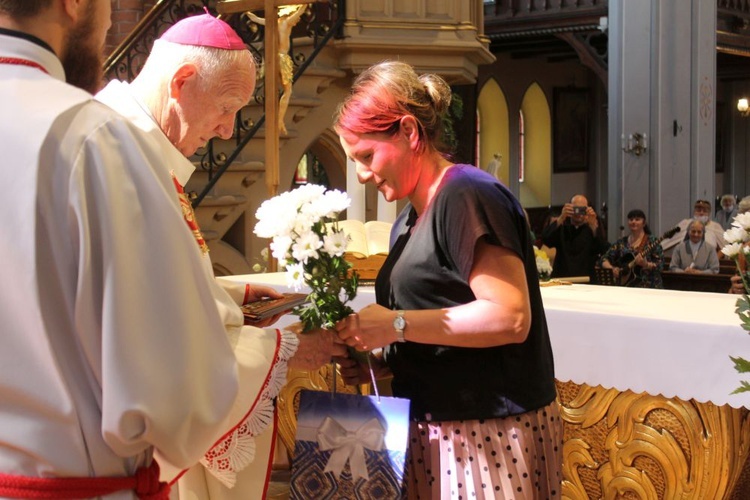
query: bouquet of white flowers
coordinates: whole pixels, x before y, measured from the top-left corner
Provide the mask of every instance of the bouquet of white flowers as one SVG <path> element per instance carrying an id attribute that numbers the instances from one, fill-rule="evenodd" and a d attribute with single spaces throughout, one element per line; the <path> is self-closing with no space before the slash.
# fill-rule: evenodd
<path id="1" fill-rule="evenodd" d="M 534 250 L 537 270 L 538 272 L 539 278 L 541 281 L 545 281 L 549 280 L 551 275 L 552 269 L 549 259 L 548 255 L 542 250 L 534 246 Z"/>
<path id="2" fill-rule="evenodd" d="M 355 297 L 358 284 L 358 275 L 350 270 L 351 265 L 343 258 L 349 238 L 337 225 L 339 213 L 349 207 L 351 201 L 346 193 L 336 190 L 328 190 L 322 185 L 306 184 L 294 190 L 283 193 L 262 203 L 256 213 L 257 223 L 253 232 L 261 238 L 272 238 L 271 248 L 272 256 L 279 260 L 280 267 L 285 268 L 288 284 L 299 291 L 304 283 L 311 289 L 307 302 L 292 311 L 300 317 L 304 331 L 320 328 L 331 328 L 335 323 L 353 312 L 346 304 Z"/>
<path id="3" fill-rule="evenodd" d="M 734 261 L 746 291 L 748 290 L 748 273 L 746 269 L 742 269 L 740 262 L 740 254 L 744 254 L 745 262 L 750 256 L 750 247 L 746 246 L 750 238 L 750 212 L 737 215 L 732 223 L 732 227 L 724 232 L 724 238 L 727 244 L 720 250 L 724 255 Z M 745 292 L 736 302 L 736 312 L 740 319 L 742 328 L 750 332 L 750 299 Z M 750 373 L 750 362 L 741 357 L 729 357 L 735 364 L 735 369 L 740 373 Z M 741 380 L 741 385 L 732 393 L 737 393 L 750 391 L 750 383 Z"/>

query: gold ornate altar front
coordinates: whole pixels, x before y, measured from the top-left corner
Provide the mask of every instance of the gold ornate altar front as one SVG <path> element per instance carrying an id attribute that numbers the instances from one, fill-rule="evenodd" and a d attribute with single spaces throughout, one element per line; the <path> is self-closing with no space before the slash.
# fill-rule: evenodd
<path id="1" fill-rule="evenodd" d="M 602 498 L 607 499 L 750 499 L 750 472 L 746 466 L 750 442 L 750 412 L 746 409 L 680 400 L 584 385 L 557 382 L 557 386 L 564 425 L 563 498 L 576 499 Z"/>
<path id="2" fill-rule="evenodd" d="M 564 424 L 562 498 L 575 500 L 602 499 L 684 500 L 713 499 L 741 500 L 750 499 L 750 463 L 750 413 L 747 409 L 688 401 L 578 384 L 556 382 Z M 279 417 L 279 435 L 283 446 L 293 455 L 299 391 L 303 389 L 330 390 L 333 380 L 332 367 L 326 367 L 318 372 L 292 371 L 278 401 Z M 343 392 L 355 392 L 354 388 L 344 386 L 339 376 L 336 389 Z"/>

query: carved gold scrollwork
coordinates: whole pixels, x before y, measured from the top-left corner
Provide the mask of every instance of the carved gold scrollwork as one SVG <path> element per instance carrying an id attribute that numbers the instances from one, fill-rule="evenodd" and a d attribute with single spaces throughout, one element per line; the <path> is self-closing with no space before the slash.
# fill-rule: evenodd
<path id="1" fill-rule="evenodd" d="M 683 499 L 717 499 L 731 496 L 747 458 L 750 435 L 750 414 L 747 410 L 658 396 L 558 382 L 564 430 L 563 498 L 576 499 L 598 498 Z"/>

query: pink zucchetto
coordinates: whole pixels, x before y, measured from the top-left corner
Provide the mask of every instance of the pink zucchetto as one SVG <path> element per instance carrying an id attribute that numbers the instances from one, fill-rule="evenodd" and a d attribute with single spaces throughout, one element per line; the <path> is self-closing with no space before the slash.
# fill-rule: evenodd
<path id="1" fill-rule="evenodd" d="M 233 29 L 225 22 L 208 13 L 185 18 L 176 23 L 163 33 L 159 40 L 178 44 L 217 48 L 227 50 L 246 50 L 245 44 Z"/>

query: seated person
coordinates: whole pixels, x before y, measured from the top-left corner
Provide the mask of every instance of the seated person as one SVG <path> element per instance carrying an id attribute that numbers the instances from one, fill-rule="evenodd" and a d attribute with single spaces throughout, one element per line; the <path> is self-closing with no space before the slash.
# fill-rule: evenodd
<path id="1" fill-rule="evenodd" d="M 572 198 L 570 203 L 565 204 L 559 217 L 553 218 L 542 232 L 542 241 L 546 246 L 556 249 L 551 277 L 555 278 L 560 277 L 587 276 L 594 281 L 594 268 L 598 258 L 608 248 L 608 244 L 599 226 L 596 212 L 589 206 L 587 198 L 581 195 L 577 195 Z"/>
<path id="2" fill-rule="evenodd" d="M 661 273 L 663 265 L 663 254 L 658 238 L 652 235 L 646 221 L 645 213 L 639 209 L 632 209 L 627 216 L 630 234 L 619 239 L 606 251 L 601 260 L 601 267 L 613 270 L 614 278 L 625 286 L 645 288 L 664 288 Z"/>
<path id="3" fill-rule="evenodd" d="M 745 196 L 739 201 L 738 206 L 737 213 L 740 214 L 750 211 L 750 196 Z"/>
<path id="4" fill-rule="evenodd" d="M 704 239 L 704 234 L 705 226 L 700 220 L 693 220 L 688 227 L 688 233 L 689 239 L 684 241 L 680 242 L 673 252 L 670 264 L 670 271 L 677 272 L 704 274 L 718 274 L 720 266 L 717 253 L 706 245 Z"/>
<path id="5" fill-rule="evenodd" d="M 666 255 L 670 254 L 681 241 L 688 239 L 687 229 L 692 220 L 699 220 L 704 223 L 704 238 L 707 246 L 717 251 L 725 244 L 723 237 L 724 230 L 721 225 L 714 221 L 710 220 L 709 215 L 711 212 L 711 204 L 709 201 L 700 199 L 695 202 L 694 207 L 693 217 L 684 219 L 677 225 L 681 230 L 670 238 L 664 240 L 661 245 Z"/>
<path id="6" fill-rule="evenodd" d="M 730 229 L 732 221 L 738 212 L 735 195 L 730 194 L 724 194 L 720 200 L 720 210 L 718 210 L 714 217 L 714 221 L 721 225 L 723 230 Z"/>

